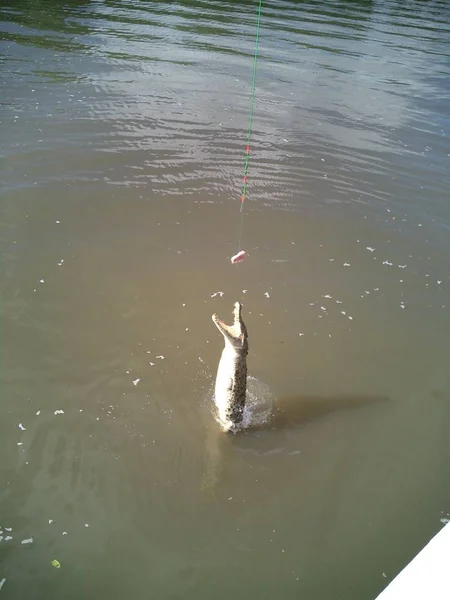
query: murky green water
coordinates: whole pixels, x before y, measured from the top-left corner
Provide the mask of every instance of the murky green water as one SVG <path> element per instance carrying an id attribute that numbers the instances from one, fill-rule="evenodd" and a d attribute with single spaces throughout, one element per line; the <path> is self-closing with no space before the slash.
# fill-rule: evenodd
<path id="1" fill-rule="evenodd" d="M 198 0 L 177 2 L 3 0 L 0 9 L 0 120 L 2 369 L 0 419 L 0 595 L 6 599 L 193 598 L 372 600 L 438 529 L 450 511 L 449 459 L 450 378 L 448 365 L 449 315 L 450 7 L 445 1 L 264 1 L 248 199 L 243 220 L 243 245 L 250 257 L 241 265 L 231 266 L 228 258 L 237 251 L 240 199 L 249 106 L 257 3 Z M 250 342 L 249 365 L 252 410 L 273 409 L 264 427 L 231 437 L 219 432 L 211 411 L 211 394 L 222 342 L 210 318 L 213 312 L 229 317 L 234 300 L 242 300 Z"/>

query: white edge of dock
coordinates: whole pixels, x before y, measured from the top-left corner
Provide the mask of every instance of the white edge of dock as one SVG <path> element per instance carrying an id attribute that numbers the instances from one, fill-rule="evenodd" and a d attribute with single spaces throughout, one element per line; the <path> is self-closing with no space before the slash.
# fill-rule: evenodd
<path id="1" fill-rule="evenodd" d="M 450 555 L 450 523 L 447 523 L 416 556 L 379 595 L 376 600 L 450 600 L 450 571 L 449 567 Z"/>

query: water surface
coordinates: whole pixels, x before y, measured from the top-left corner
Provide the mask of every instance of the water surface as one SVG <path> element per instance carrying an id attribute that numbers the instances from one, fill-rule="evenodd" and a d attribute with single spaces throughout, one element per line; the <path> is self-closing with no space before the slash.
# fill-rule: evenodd
<path id="1" fill-rule="evenodd" d="M 243 220 L 242 244 L 250 256 L 242 265 L 231 266 L 228 258 L 238 250 L 240 196 L 250 99 L 257 3 L 196 0 L 175 2 L 4 0 L 0 9 L 0 71 L 2 398 L 0 409 L 0 573 L 5 598 L 230 598 L 373 599 L 441 526 L 450 511 L 448 422 L 450 417 L 449 334 L 449 109 L 450 8 L 446 2 L 358 1 L 264 1 L 248 194 Z M 211 411 L 212 388 L 222 343 L 210 317 L 213 312 L 229 318 L 235 300 L 241 300 L 250 338 L 249 380 L 253 411 L 273 410 L 264 426 L 233 437 L 220 434 Z"/>

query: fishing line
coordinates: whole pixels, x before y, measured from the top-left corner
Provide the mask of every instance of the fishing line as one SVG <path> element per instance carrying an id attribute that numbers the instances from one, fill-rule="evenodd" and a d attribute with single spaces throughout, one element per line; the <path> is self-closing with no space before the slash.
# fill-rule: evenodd
<path id="1" fill-rule="evenodd" d="M 254 55 L 252 81 L 249 121 L 244 168 L 243 182 L 241 195 L 240 216 L 238 240 L 238 253 L 230 259 L 232 263 L 240 262 L 244 259 L 246 255 L 245 251 L 241 249 L 244 209 L 244 205 L 247 195 L 248 174 L 250 158 L 251 145 L 253 122 L 256 84 L 257 64 L 259 48 L 261 18 L 262 10 L 262 0 L 259 0 L 258 7 Z"/>

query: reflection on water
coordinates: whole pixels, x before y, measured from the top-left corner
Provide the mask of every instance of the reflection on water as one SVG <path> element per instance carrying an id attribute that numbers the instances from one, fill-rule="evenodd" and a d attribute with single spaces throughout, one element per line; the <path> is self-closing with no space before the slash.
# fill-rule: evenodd
<path id="1" fill-rule="evenodd" d="M 1 252 L 2 363 L 0 532 L 0 576 L 5 597 L 50 598 L 111 597 L 205 598 L 210 596 L 371 599 L 440 527 L 450 510 L 448 477 L 450 384 L 447 362 L 449 283 L 449 79 L 448 75 L 450 12 L 447 2 L 409 3 L 393 0 L 316 2 L 264 1 L 248 197 L 242 225 L 246 262 L 232 267 L 228 258 L 236 252 L 256 19 L 256 3 L 195 0 L 178 2 L 5 0 L 0 8 Z M 211 397 L 221 346 L 210 317 L 213 312 L 226 313 L 235 300 L 242 300 L 250 341 L 248 426 L 236 435 L 224 436 L 214 421 Z"/>

